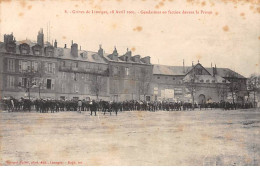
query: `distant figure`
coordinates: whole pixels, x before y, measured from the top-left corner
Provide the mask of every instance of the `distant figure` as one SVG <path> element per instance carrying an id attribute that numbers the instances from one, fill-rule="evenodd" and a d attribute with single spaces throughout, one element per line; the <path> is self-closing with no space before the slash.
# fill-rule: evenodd
<path id="1" fill-rule="evenodd" d="M 82 101 L 80 100 L 78 100 L 78 112 L 81 113 L 82 103 Z"/>
<path id="2" fill-rule="evenodd" d="M 94 110 L 95 114 L 96 117 L 97 105 L 97 104 L 93 99 L 90 103 L 90 107 L 91 115 L 92 117 L 92 113 Z"/>

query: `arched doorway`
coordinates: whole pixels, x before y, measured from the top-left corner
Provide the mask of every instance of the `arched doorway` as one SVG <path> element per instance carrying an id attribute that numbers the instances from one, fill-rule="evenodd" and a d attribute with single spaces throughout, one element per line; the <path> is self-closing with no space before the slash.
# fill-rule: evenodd
<path id="1" fill-rule="evenodd" d="M 206 98 L 204 94 L 200 94 L 198 100 L 199 105 L 200 104 L 204 104 L 206 100 Z"/>

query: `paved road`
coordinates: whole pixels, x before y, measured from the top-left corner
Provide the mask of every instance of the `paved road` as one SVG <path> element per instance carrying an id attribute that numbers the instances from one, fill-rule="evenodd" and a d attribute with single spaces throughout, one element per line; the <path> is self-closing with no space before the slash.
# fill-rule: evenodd
<path id="1" fill-rule="evenodd" d="M 70 112 L 48 113 L 42 114 L 33 112 L 29 113 L 0 113 L 0 161 L 1 165 L 260 165 L 260 111 L 259 110 L 234 110 L 230 111 L 214 110 L 179 111 L 167 112 L 162 111 L 156 112 L 123 112 L 116 116 L 103 115 L 100 113 L 96 116 L 90 116 L 88 111 L 81 114 L 75 112 Z"/>

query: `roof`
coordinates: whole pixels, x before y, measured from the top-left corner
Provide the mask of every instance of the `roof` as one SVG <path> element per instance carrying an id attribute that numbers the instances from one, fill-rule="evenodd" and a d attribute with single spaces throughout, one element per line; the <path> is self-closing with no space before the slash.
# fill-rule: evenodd
<path id="1" fill-rule="evenodd" d="M 74 57 L 71 53 L 71 49 L 69 48 L 54 48 L 54 57 L 63 59 L 67 59 L 81 61 L 85 61 L 99 63 L 107 64 L 107 62 L 100 56 L 99 56 L 97 52 L 88 51 L 82 50 L 78 50 L 78 57 Z M 30 48 L 36 45 L 37 43 L 33 41 L 26 39 L 26 40 L 14 42 L 16 43 L 16 54 L 18 54 L 20 53 L 19 49 L 19 45 L 25 43 L 29 45 L 30 47 Z M 0 52 L 7 52 L 5 48 L 5 44 L 4 42 L 0 42 Z M 51 46 L 51 44 L 49 42 L 45 42 L 45 47 Z M 29 55 L 33 55 L 33 52 L 31 48 L 30 51 Z"/>
<path id="2" fill-rule="evenodd" d="M 96 52 L 82 50 L 78 50 L 78 57 L 74 57 L 71 53 L 71 49 L 69 48 L 54 48 L 54 57 L 61 58 L 61 59 L 65 59 L 81 61 L 86 61 L 90 62 L 101 63 L 106 64 L 105 60 Z"/>
<path id="3" fill-rule="evenodd" d="M 174 66 L 160 65 L 156 64 L 155 66 L 154 64 L 153 74 L 162 75 L 185 75 L 190 71 L 192 67 L 190 66 L 186 66 L 184 67 L 185 71 L 183 71 L 183 66 Z M 232 77 L 241 78 L 245 78 L 245 77 L 234 71 L 228 68 L 217 68 L 217 75 L 219 75 L 221 77 Z M 209 73 L 213 76 L 213 68 L 205 68 Z"/>
<path id="4" fill-rule="evenodd" d="M 135 62 L 131 60 L 133 57 L 137 56 L 139 55 L 132 56 L 130 60 L 129 61 L 125 61 L 120 58 L 121 56 L 125 56 L 124 55 L 118 56 L 118 60 L 113 60 L 109 57 L 113 54 L 104 53 L 103 56 L 106 60 L 112 62 L 127 63 L 134 63 L 145 64 L 147 64 L 142 61 L 141 62 L 141 58 L 139 62 Z"/>
<path id="5" fill-rule="evenodd" d="M 187 67 L 187 66 L 184 67 L 185 71 L 183 70 L 183 66 L 173 66 L 161 65 L 155 64 L 153 70 L 153 74 L 168 75 L 186 75 L 186 74 L 190 69 L 191 71 L 191 67 Z"/>
<path id="6" fill-rule="evenodd" d="M 234 71 L 228 68 L 217 68 L 217 75 L 221 76 L 222 77 L 232 77 L 241 78 L 245 78 L 245 77 Z M 206 68 L 211 75 L 213 75 L 213 68 Z"/>

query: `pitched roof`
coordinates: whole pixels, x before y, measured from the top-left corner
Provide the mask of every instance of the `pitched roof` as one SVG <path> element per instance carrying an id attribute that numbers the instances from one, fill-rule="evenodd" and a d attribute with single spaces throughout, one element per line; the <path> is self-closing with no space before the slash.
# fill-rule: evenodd
<path id="1" fill-rule="evenodd" d="M 183 66 L 173 66 L 161 65 L 155 64 L 153 70 L 153 74 L 168 75 L 186 75 L 186 74 L 190 69 L 191 71 L 191 67 L 189 67 L 185 66 L 184 69 L 186 70 L 183 70 Z"/>
<path id="2" fill-rule="evenodd" d="M 104 53 L 103 56 L 106 60 L 112 62 L 127 63 L 134 63 L 145 64 L 147 64 L 142 61 L 141 62 L 141 58 L 139 62 L 135 62 L 131 59 L 134 57 L 139 55 L 132 56 L 130 60 L 129 61 L 125 61 L 121 59 L 123 57 L 121 56 L 125 56 L 124 55 L 118 56 L 118 60 L 113 60 L 109 57 L 113 54 Z"/>
<path id="3" fill-rule="evenodd" d="M 78 57 L 74 57 L 71 53 L 71 49 L 69 48 L 54 48 L 54 57 L 60 58 L 62 59 L 66 59 L 80 61 L 85 61 L 99 63 L 107 64 L 104 59 L 100 56 L 99 56 L 97 52 L 81 50 L 78 50 Z"/>
<path id="4" fill-rule="evenodd" d="M 82 50 L 78 50 L 78 57 L 74 57 L 71 53 L 71 49 L 69 48 L 54 48 L 54 57 L 58 58 L 74 60 L 81 61 L 85 61 L 99 63 L 107 64 L 107 62 L 100 56 L 99 56 L 97 52 L 88 51 Z M 14 42 L 16 43 L 16 53 L 18 54 L 20 53 L 19 49 L 19 45 L 25 43 L 29 45 L 31 47 L 37 44 L 36 42 L 26 39 L 26 40 Z M 5 45 L 5 43 L 4 42 L 0 42 L 0 52 L 6 52 Z M 45 47 L 52 45 L 48 42 L 45 42 Z M 32 49 L 31 48 L 30 51 L 29 55 L 33 55 Z"/>
<path id="5" fill-rule="evenodd" d="M 217 75 L 221 76 L 222 77 L 232 77 L 241 78 L 245 78 L 245 77 L 234 71 L 228 68 L 217 68 Z M 213 75 L 213 68 L 206 68 L 211 75 Z"/>
<path id="6" fill-rule="evenodd" d="M 193 68 L 190 66 L 186 66 L 184 67 L 185 71 L 183 71 L 183 66 L 174 66 L 160 65 L 156 64 L 154 65 L 153 74 L 162 75 L 185 75 Z M 228 68 L 217 68 L 217 75 L 219 75 L 221 77 L 232 77 L 241 78 L 245 78 L 245 77 L 234 71 Z M 205 67 L 205 68 L 213 77 L 213 68 L 209 68 Z"/>

